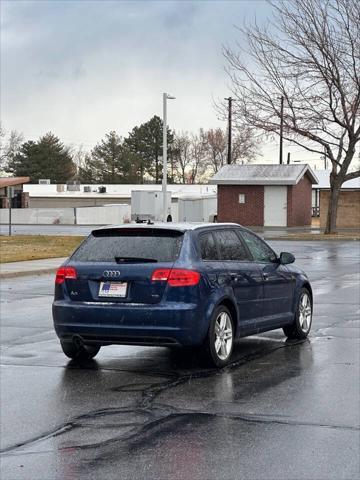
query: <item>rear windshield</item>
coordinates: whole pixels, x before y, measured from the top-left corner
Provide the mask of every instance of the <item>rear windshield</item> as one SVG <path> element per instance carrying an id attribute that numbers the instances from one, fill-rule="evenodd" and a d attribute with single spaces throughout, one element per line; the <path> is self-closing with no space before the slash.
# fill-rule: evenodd
<path id="1" fill-rule="evenodd" d="M 183 233 L 176 231 L 154 229 L 144 230 L 131 229 L 127 230 L 124 229 L 118 230 L 101 230 L 93 232 L 80 246 L 71 258 L 75 261 L 84 262 L 102 262 L 131 263 L 154 262 L 173 262 L 179 255 L 182 243 Z"/>

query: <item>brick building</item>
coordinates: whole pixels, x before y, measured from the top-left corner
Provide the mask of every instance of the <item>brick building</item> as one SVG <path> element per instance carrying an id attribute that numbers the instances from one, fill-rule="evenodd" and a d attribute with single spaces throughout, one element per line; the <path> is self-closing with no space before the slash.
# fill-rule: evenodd
<path id="1" fill-rule="evenodd" d="M 312 205 L 312 185 L 317 183 L 317 178 L 308 165 L 265 165 L 256 164 L 252 165 L 225 165 L 209 182 L 218 185 L 218 222 L 236 222 L 246 226 L 269 226 L 290 227 L 311 225 Z"/>
<path id="2" fill-rule="evenodd" d="M 27 208 L 29 205 L 29 194 L 23 191 L 23 185 L 31 180 L 29 177 L 0 177 L 0 208 L 9 208 L 9 203 L 11 200 L 11 208 Z M 9 190 L 10 189 L 11 194 L 9 197 Z"/>
<path id="3" fill-rule="evenodd" d="M 337 228 L 360 228 L 360 189 L 354 189 L 352 190 L 349 189 L 345 190 L 341 190 L 339 195 L 337 217 Z M 330 190 L 320 190 L 320 227 L 326 227 L 328 207 L 330 196 Z"/>
<path id="4" fill-rule="evenodd" d="M 360 178 L 356 178 L 344 182 L 341 188 L 339 197 L 337 215 L 337 226 L 340 228 L 360 228 Z M 313 206 L 315 202 L 316 213 L 320 221 L 320 225 L 322 228 L 326 226 L 327 215 L 330 196 L 330 170 L 326 170 L 322 171 L 317 171 L 316 175 L 319 180 L 318 185 L 313 185 Z"/>

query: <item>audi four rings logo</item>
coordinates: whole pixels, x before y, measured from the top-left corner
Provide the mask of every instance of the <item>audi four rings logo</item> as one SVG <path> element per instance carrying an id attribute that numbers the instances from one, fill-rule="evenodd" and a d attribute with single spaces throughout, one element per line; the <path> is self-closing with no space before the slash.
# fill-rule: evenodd
<path id="1" fill-rule="evenodd" d="M 116 278 L 120 277 L 120 271 L 111 270 L 107 270 L 103 272 L 103 276 L 109 278 Z"/>

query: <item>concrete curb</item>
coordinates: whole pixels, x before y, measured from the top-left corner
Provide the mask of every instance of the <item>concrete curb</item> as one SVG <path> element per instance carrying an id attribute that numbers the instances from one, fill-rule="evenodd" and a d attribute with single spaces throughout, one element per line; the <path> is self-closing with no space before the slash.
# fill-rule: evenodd
<path id="1" fill-rule="evenodd" d="M 45 268 L 36 270 L 22 271 L 9 272 L 1 273 L 0 271 L 0 279 L 15 278 L 15 277 L 28 276 L 33 276 L 39 274 L 43 274 L 54 273 L 57 269 L 57 267 L 53 267 L 51 268 Z"/>
<path id="2" fill-rule="evenodd" d="M 55 271 L 66 261 L 66 257 L 54 257 L 46 259 L 29 260 L 17 262 L 8 262 L 0 263 L 0 279 L 12 278 L 16 277 L 29 276 L 34 276 L 44 274 L 55 274 Z"/>

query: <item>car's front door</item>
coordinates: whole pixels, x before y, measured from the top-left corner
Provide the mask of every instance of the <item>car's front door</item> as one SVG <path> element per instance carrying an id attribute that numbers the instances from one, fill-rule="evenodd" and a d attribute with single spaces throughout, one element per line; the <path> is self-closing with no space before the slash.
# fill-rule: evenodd
<path id="1" fill-rule="evenodd" d="M 261 272 L 259 267 L 256 263 L 252 261 L 246 248 L 234 229 L 214 229 L 214 236 L 219 249 L 220 257 L 224 264 L 228 278 L 228 282 L 231 286 L 237 303 L 239 314 L 240 335 L 244 335 L 251 332 L 256 331 L 256 325 L 263 315 L 263 308 L 262 304 L 263 300 L 263 282 Z"/>
<path id="2" fill-rule="evenodd" d="M 294 291 L 294 280 L 292 275 L 286 266 L 280 264 L 274 251 L 261 239 L 256 235 L 246 230 L 241 230 L 240 234 L 247 246 L 252 256 L 254 261 L 260 269 L 263 281 L 264 294 L 263 309 L 263 318 L 261 323 L 274 326 L 287 323 L 292 316 L 292 302 Z"/>

